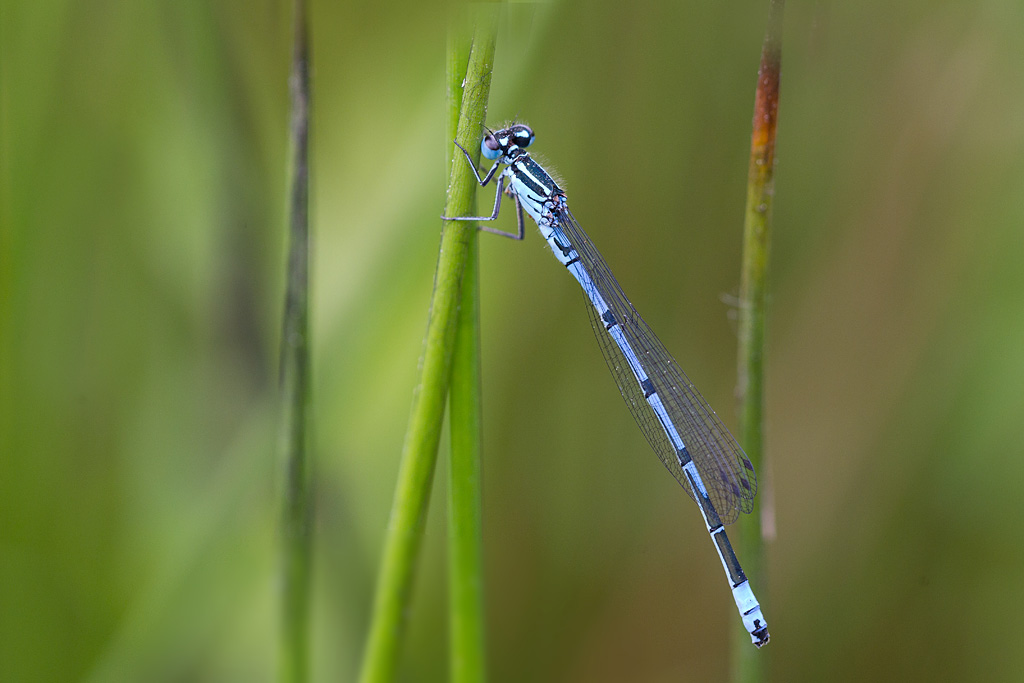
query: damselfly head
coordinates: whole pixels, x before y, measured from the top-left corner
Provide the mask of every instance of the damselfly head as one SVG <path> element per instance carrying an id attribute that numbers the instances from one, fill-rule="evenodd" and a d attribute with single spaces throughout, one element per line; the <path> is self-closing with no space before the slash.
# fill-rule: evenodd
<path id="1" fill-rule="evenodd" d="M 531 128 L 523 124 L 517 124 L 495 132 L 488 132 L 483 138 L 481 144 L 481 154 L 488 159 L 497 159 L 502 156 L 508 156 L 518 149 L 528 147 L 533 141 L 535 136 Z"/>

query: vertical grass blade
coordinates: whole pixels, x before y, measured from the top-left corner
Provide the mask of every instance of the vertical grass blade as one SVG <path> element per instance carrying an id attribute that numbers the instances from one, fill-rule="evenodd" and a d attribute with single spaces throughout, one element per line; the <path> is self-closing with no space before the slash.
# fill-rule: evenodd
<path id="1" fill-rule="evenodd" d="M 433 477 L 446 397 L 448 392 L 463 278 L 476 228 L 472 223 L 446 222 L 444 226 L 421 370 L 421 380 L 414 399 L 405 441 L 382 558 L 361 674 L 362 683 L 383 683 L 394 679 L 402 639 L 404 615 L 408 612 L 412 584 Z M 470 55 L 456 137 L 463 146 L 479 155 L 479 136 L 489 93 L 497 25 L 497 12 L 486 11 L 478 17 Z M 466 163 L 453 163 L 451 169 L 445 216 L 467 215 L 472 209 L 476 191 L 476 181 Z"/>
<path id="2" fill-rule="evenodd" d="M 768 590 L 765 579 L 764 538 L 762 532 L 762 510 L 771 500 L 763 462 L 764 442 L 764 360 L 767 276 L 771 229 L 774 157 L 781 60 L 782 23 L 784 0 L 770 0 L 768 24 L 762 49 L 755 99 L 744 231 L 744 246 L 741 280 L 739 333 L 738 382 L 737 393 L 740 401 L 739 440 L 764 482 L 761 501 L 750 516 L 740 516 L 739 535 L 748 577 L 760 596 L 763 605 L 767 602 Z M 748 633 L 737 627 L 733 645 L 733 680 L 738 683 L 754 683 L 767 680 L 767 652 L 752 649 Z"/>
<path id="3" fill-rule="evenodd" d="M 292 153 L 287 288 L 281 344 L 280 381 L 282 420 L 282 438 L 285 464 L 282 547 L 283 585 L 279 680 L 288 683 L 303 683 L 308 680 L 308 661 L 312 498 L 308 446 L 309 362 L 308 285 L 309 259 L 309 116 L 310 94 L 308 28 L 304 0 L 296 0 L 294 8 L 294 45 L 290 80 Z"/>
<path id="4" fill-rule="evenodd" d="M 454 683 L 480 683 L 486 679 L 485 640 L 483 600 L 481 467 L 481 394 L 479 324 L 478 232 L 470 234 L 469 254 L 464 275 L 454 351 L 449 399 L 449 415 L 451 446 L 448 494 L 449 624 L 450 680 Z M 447 69 L 449 121 L 448 139 L 455 138 L 462 101 L 462 84 L 466 74 L 472 37 L 461 26 L 453 25 L 448 36 Z M 462 159 L 452 159 L 454 164 Z"/>

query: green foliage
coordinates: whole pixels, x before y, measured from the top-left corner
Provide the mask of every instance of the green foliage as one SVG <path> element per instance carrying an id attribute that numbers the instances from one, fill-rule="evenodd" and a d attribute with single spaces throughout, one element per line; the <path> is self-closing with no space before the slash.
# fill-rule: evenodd
<path id="1" fill-rule="evenodd" d="M 469 222 L 447 222 L 443 231 L 421 369 L 421 377 L 409 421 L 380 570 L 361 676 L 363 683 L 385 683 L 394 680 L 425 522 L 452 367 L 461 304 L 466 302 L 462 289 L 467 264 L 474 256 L 476 225 Z M 479 158 L 479 146 L 473 144 L 479 137 L 481 122 L 485 120 L 493 67 L 497 15 L 481 20 L 475 31 L 467 69 L 456 138 L 462 147 L 476 150 L 475 159 Z M 452 164 L 445 216 L 469 216 L 475 204 L 476 181 L 471 169 L 464 164 Z M 453 430 L 462 427 L 462 420 L 456 421 L 456 405 L 460 408 L 458 415 L 462 419 L 462 392 L 453 399 Z M 463 348 L 463 358 L 470 352 Z M 462 456 L 465 449 L 456 449 Z"/>
<path id="2" fill-rule="evenodd" d="M 466 267 L 463 278 L 453 359 L 449 398 L 451 444 L 448 489 L 449 652 L 450 680 L 454 683 L 480 683 L 486 679 L 483 554 L 482 543 L 482 411 L 480 362 L 480 296 L 478 232 L 471 231 Z M 463 85 L 476 75 L 467 74 L 472 40 L 468 31 L 454 26 L 449 32 L 447 78 L 449 90 L 448 104 L 450 119 L 448 135 L 455 140 L 462 103 Z M 452 163 L 463 164 L 462 155 L 453 148 Z M 492 26 L 494 17 L 478 16 L 480 20 L 491 19 Z M 475 201 L 469 209 L 475 214 Z"/>

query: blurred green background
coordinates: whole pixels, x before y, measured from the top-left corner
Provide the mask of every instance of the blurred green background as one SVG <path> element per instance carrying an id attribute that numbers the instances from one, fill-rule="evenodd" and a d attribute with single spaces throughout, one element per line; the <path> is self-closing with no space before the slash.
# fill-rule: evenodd
<path id="1" fill-rule="evenodd" d="M 270 681 L 275 668 L 277 589 L 276 349 L 283 294 L 290 6 L 282 2 L 4 1 L 0 18 L 0 679 L 12 681 Z M 755 586 L 772 629 L 771 664 L 777 681 L 1020 680 L 1024 560 L 1022 417 L 1024 413 L 1024 7 L 1017 0 L 792 2 L 786 7 L 769 331 L 768 450 L 759 502 L 778 534 L 768 550 L 769 586 Z M 735 609 L 696 508 L 654 457 L 621 401 L 593 339 L 579 290 L 531 229 L 524 244 L 482 238 L 486 548 L 489 660 L 494 681 L 725 681 Z M 316 516 L 313 623 L 315 680 L 351 680 L 356 673 L 425 327 L 445 189 L 444 48 L 448 11 L 434 3 L 313 2 L 313 290 Z M 728 424 L 734 427 L 735 309 L 753 94 L 767 1 L 513 4 L 502 23 L 488 122 L 523 119 L 537 130 L 536 152 L 563 175 L 571 204 L 635 303 Z M 443 487 L 435 491 L 402 668 L 403 681 L 446 678 Z"/>

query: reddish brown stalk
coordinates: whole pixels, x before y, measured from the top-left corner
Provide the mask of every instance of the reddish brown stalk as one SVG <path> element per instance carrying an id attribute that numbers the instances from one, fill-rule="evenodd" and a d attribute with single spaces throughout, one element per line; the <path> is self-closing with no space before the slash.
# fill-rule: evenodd
<path id="1" fill-rule="evenodd" d="M 763 44 L 755 98 L 744 231 L 744 248 L 741 281 L 739 331 L 738 381 L 737 392 L 740 404 L 739 434 L 741 443 L 760 477 L 760 500 L 753 513 L 739 522 L 740 547 L 749 580 L 765 606 L 768 591 L 765 579 L 764 529 L 768 527 L 772 518 L 770 487 L 764 465 L 764 363 L 767 275 L 771 228 L 775 147 L 781 62 L 782 21 L 784 0 L 771 0 L 767 30 Z M 738 628 L 734 642 L 733 681 L 755 683 L 768 679 L 766 652 L 753 650 L 746 631 Z M 765 612 L 766 619 L 771 619 L 770 607 Z"/>

